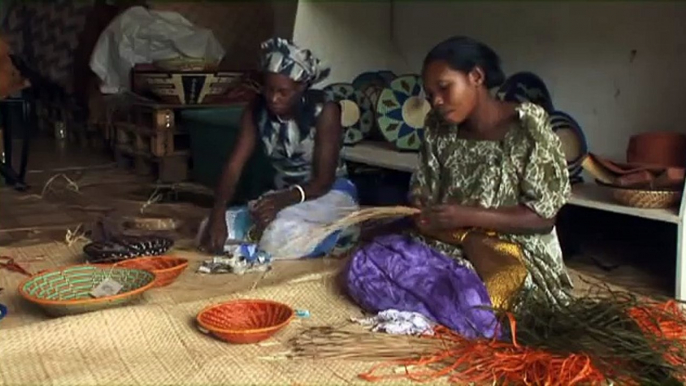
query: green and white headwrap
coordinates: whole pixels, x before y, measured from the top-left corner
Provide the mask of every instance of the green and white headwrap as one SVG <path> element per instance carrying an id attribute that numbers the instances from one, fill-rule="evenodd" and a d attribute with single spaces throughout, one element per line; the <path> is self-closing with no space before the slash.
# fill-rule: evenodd
<path id="1" fill-rule="evenodd" d="M 330 73 L 330 69 L 321 62 L 321 60 L 315 57 L 310 50 L 300 48 L 290 41 L 279 37 L 274 37 L 262 43 L 261 46 L 262 54 L 261 67 L 263 71 L 285 75 L 297 82 L 304 82 L 311 85 L 319 82 L 326 78 Z"/>

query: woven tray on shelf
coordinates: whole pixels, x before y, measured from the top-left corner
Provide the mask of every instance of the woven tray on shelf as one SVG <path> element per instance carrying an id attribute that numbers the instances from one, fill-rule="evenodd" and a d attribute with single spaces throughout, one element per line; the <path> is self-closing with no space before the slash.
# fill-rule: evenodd
<path id="1" fill-rule="evenodd" d="M 682 191 L 678 190 L 657 189 L 655 190 L 624 188 L 606 184 L 596 180 L 598 184 L 609 190 L 612 197 L 619 204 L 632 207 L 647 209 L 663 209 L 678 206 L 682 197 Z"/>
<path id="2" fill-rule="evenodd" d="M 25 299 L 41 308 L 48 314 L 52 316 L 61 316 L 86 313 L 124 305 L 137 301 L 142 297 L 143 293 L 155 285 L 155 274 L 150 271 L 100 265 L 90 265 L 86 264 L 63 267 L 42 272 L 24 280 L 19 286 L 19 293 Z M 94 298 L 90 294 L 93 289 L 106 278 L 113 279 L 124 286 L 117 295 Z"/>

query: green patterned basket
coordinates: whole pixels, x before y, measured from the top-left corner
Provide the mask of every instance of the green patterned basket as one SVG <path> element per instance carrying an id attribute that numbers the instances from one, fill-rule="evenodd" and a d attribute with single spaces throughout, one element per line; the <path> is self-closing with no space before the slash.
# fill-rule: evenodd
<path id="1" fill-rule="evenodd" d="M 153 287 L 156 279 L 155 274 L 149 271 L 116 267 L 105 265 L 86 264 L 58 268 L 42 272 L 27 279 L 19 285 L 19 294 L 28 301 L 44 309 L 46 313 L 52 316 L 61 316 L 79 314 L 125 305 L 139 300 L 145 291 Z M 124 286 L 117 295 L 93 298 L 90 293 L 96 286 L 106 278 L 111 278 Z"/>

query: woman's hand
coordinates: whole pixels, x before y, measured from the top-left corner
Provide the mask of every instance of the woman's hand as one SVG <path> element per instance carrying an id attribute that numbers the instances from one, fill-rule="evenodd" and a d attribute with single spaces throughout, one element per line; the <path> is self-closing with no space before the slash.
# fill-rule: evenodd
<path id="1" fill-rule="evenodd" d="M 250 207 L 250 212 L 254 221 L 259 229 L 264 230 L 276 217 L 276 216 L 280 211 L 293 203 L 293 193 L 290 189 L 282 191 L 266 194 Z"/>
<path id="2" fill-rule="evenodd" d="M 425 207 L 418 219 L 418 228 L 436 231 L 451 230 L 466 227 L 473 226 L 470 220 L 473 214 L 470 208 L 466 206 L 453 204 L 443 204 Z"/>
<path id="3" fill-rule="evenodd" d="M 209 217 L 205 235 L 204 236 L 202 246 L 206 252 L 213 253 L 223 253 L 226 240 L 228 235 L 228 231 L 225 218 L 225 215 L 223 211 L 213 211 Z"/>
<path id="4" fill-rule="evenodd" d="M 419 195 L 411 195 L 409 198 L 409 206 L 414 208 L 421 209 L 425 206 L 427 200 Z M 424 230 L 422 226 L 421 219 L 421 214 L 417 214 L 410 217 L 414 222 L 415 226 L 416 226 L 422 234 Z"/>

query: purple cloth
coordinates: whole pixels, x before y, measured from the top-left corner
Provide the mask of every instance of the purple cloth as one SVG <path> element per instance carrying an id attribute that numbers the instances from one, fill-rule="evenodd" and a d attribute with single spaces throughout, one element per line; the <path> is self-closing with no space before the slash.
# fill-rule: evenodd
<path id="1" fill-rule="evenodd" d="M 345 274 L 348 293 L 362 308 L 369 312 L 377 312 L 390 309 L 420 313 L 468 338 L 485 337 L 493 337 L 497 329 L 497 320 L 492 310 L 485 308 L 491 306 L 491 301 L 484 283 L 473 270 L 459 265 L 455 260 L 451 259 L 422 243 L 407 236 L 391 235 L 377 238 L 371 243 L 358 249 L 353 256 Z"/>

